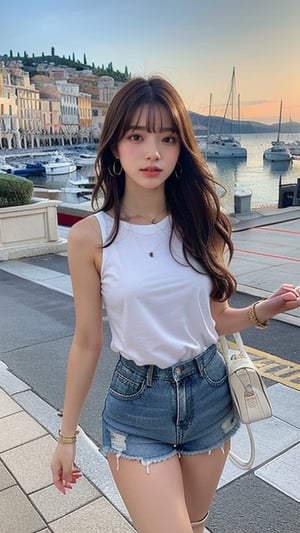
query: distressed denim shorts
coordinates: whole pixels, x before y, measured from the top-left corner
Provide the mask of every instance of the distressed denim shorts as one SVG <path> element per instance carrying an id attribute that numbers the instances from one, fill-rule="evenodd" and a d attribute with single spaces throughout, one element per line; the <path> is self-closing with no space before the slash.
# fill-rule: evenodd
<path id="1" fill-rule="evenodd" d="M 151 365 L 139 366 L 121 356 L 116 366 L 106 398 L 103 413 L 103 454 L 114 453 L 118 457 L 140 460 L 145 466 L 167 459 L 174 455 L 194 455 L 210 451 L 215 448 L 221 448 L 224 444 L 239 428 L 239 420 L 233 409 L 231 396 L 229 388 L 225 364 L 215 345 L 211 345 L 208 349 L 191 360 L 185 361 L 164 369 Z"/>

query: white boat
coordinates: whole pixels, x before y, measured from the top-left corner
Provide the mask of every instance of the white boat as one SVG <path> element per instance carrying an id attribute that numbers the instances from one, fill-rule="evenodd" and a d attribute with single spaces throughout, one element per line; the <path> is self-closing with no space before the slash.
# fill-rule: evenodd
<path id="1" fill-rule="evenodd" d="M 247 158 L 247 152 L 246 148 L 242 147 L 240 143 L 237 138 L 232 135 L 214 135 L 216 136 L 211 136 L 207 139 L 207 143 L 205 147 L 206 158 Z"/>
<path id="2" fill-rule="evenodd" d="M 69 179 L 69 183 L 74 186 L 81 188 L 90 189 L 94 187 L 95 185 L 95 178 L 93 177 L 90 178 L 81 176 L 83 177 L 76 179 Z"/>
<path id="3" fill-rule="evenodd" d="M 83 166 L 94 165 L 96 157 L 96 154 L 84 152 L 85 153 L 81 153 L 73 159 L 77 167 L 80 168 Z"/>
<path id="4" fill-rule="evenodd" d="M 212 95 L 210 95 L 209 120 L 208 125 L 208 133 L 206 141 L 206 145 L 204 151 L 206 158 L 247 158 L 247 149 L 241 146 L 240 141 L 232 132 L 228 134 L 222 133 L 223 125 L 224 121 L 225 121 L 228 108 L 231 108 L 231 121 L 232 127 L 234 120 L 235 94 L 236 83 L 235 78 L 235 68 L 233 67 L 230 90 L 222 122 L 221 130 L 219 134 L 210 135 L 209 130 L 210 132 L 211 107 Z M 237 105 L 238 115 L 238 126 L 240 123 L 240 98 L 238 94 L 238 101 Z"/>
<path id="5" fill-rule="evenodd" d="M 287 139 L 285 139 L 285 144 L 288 149 L 294 158 L 294 157 L 298 159 L 300 155 L 300 141 L 299 134 L 298 134 L 293 131 L 294 129 L 293 123 L 291 117 L 290 119 L 290 131 L 288 135 Z"/>
<path id="6" fill-rule="evenodd" d="M 76 171 L 76 165 L 73 160 L 69 158 L 63 154 L 56 152 L 51 156 L 49 161 L 44 165 L 46 174 L 51 175 L 65 174 L 70 173 Z"/>
<path id="7" fill-rule="evenodd" d="M 282 100 L 280 103 L 280 107 L 278 127 L 277 140 L 271 142 L 272 146 L 263 151 L 263 158 L 267 160 L 272 162 L 279 161 L 292 161 L 292 154 L 283 141 L 280 141 L 280 135 L 282 115 Z"/>
<path id="8" fill-rule="evenodd" d="M 299 157 L 300 155 L 300 141 L 293 141 L 291 142 L 285 142 L 285 144 L 287 148 L 293 156 L 295 156 Z"/>
<path id="9" fill-rule="evenodd" d="M 292 157 L 292 155 L 290 151 L 286 145 L 283 141 L 273 141 L 271 147 L 265 150 L 263 155 L 264 159 L 265 159 L 272 162 L 279 161 L 291 161 Z"/>
<path id="10" fill-rule="evenodd" d="M 9 173 L 15 168 L 6 162 L 6 158 L 4 156 L 0 156 L 0 173 Z"/>

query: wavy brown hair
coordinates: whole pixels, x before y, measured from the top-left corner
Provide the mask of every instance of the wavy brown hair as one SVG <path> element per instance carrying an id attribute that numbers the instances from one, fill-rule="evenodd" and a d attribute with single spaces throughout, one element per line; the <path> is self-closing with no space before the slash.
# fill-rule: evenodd
<path id="1" fill-rule="evenodd" d="M 115 222 L 108 245 L 112 243 L 118 233 L 120 220 L 121 204 L 125 187 L 125 176 L 123 170 L 119 176 L 112 176 L 115 158 L 112 152 L 132 124 L 133 116 L 146 105 L 148 110 L 148 131 L 155 131 L 154 117 L 153 109 L 162 106 L 168 112 L 174 131 L 178 134 L 181 148 L 178 162 L 182 172 L 179 180 L 173 172 L 165 182 L 166 205 L 172 219 L 172 228 L 170 240 L 170 250 L 174 231 L 182 242 L 185 259 L 196 271 L 195 262 L 190 260 L 191 256 L 206 270 L 212 281 L 211 298 L 218 300 L 224 300 L 232 295 L 236 287 L 236 280 L 224 264 L 222 250 L 228 249 L 230 260 L 233 253 L 233 244 L 231 238 L 231 225 L 229 217 L 222 211 L 216 189 L 216 183 L 198 146 L 189 116 L 182 99 L 173 86 L 166 80 L 158 76 L 154 76 L 147 79 L 141 77 L 133 78 L 122 87 L 114 97 L 107 111 L 101 135 L 95 164 L 96 182 L 92 197 L 92 205 L 95 210 L 99 209 L 99 199 L 101 195 L 101 210 L 105 212 L 113 209 Z"/>

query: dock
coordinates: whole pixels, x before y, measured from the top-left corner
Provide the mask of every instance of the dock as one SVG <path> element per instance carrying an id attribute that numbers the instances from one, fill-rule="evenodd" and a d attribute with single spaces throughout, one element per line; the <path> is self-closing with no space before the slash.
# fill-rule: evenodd
<path id="1" fill-rule="evenodd" d="M 279 193 L 278 208 L 284 208 L 294 206 L 300 206 L 300 178 L 298 178 L 297 183 L 286 184 L 282 182 L 282 178 L 280 175 L 279 184 Z"/>

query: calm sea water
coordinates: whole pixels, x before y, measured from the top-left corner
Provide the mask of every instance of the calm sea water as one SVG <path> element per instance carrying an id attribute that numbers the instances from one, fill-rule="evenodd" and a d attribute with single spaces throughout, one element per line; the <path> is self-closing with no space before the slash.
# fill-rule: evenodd
<path id="1" fill-rule="evenodd" d="M 300 175 L 300 160 L 293 160 L 292 163 L 282 162 L 272 162 L 263 160 L 263 153 L 265 149 L 270 147 L 272 141 L 276 140 L 276 134 L 246 134 L 241 136 L 241 143 L 243 147 L 247 148 L 247 160 L 230 159 L 208 160 L 208 164 L 215 177 L 222 185 L 226 187 L 227 193 L 222 199 L 223 206 L 231 212 L 233 211 L 234 201 L 234 192 L 237 186 L 250 189 L 251 193 L 251 207 L 254 208 L 272 206 L 278 206 L 279 186 L 279 179 L 282 175 L 282 183 L 296 183 Z M 291 137 L 282 135 L 281 140 L 292 141 Z"/>
<path id="2" fill-rule="evenodd" d="M 247 160 L 231 159 L 208 160 L 208 164 L 215 177 L 226 189 L 227 193 L 221 200 L 223 207 L 232 213 L 234 209 L 234 193 L 237 187 L 249 188 L 251 192 L 251 208 L 278 206 L 279 186 L 279 179 L 281 175 L 283 183 L 296 183 L 300 173 L 300 159 L 295 160 L 291 163 L 281 162 L 271 162 L 263 160 L 263 153 L 265 149 L 271 146 L 271 142 L 276 139 L 276 134 L 246 134 L 241 137 L 241 145 L 247 148 Z M 69 180 L 80 179 L 85 176 L 94 176 L 93 166 L 88 166 L 69 174 L 54 176 L 40 176 L 31 178 L 35 185 L 51 188 L 65 189 L 60 198 L 66 202 L 78 202 L 87 200 L 76 197 Z M 282 135 L 280 140 L 294 140 L 287 136 Z M 72 151 L 68 149 L 68 155 L 72 156 Z"/>

